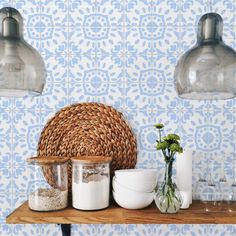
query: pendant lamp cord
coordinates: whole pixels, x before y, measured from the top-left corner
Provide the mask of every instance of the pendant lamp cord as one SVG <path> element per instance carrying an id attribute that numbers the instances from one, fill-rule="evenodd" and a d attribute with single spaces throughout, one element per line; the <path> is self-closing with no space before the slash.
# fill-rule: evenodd
<path id="1" fill-rule="evenodd" d="M 234 177 L 233 183 L 235 186 L 236 182 L 236 143 L 235 141 L 234 144 L 234 150 L 233 161 L 234 175 L 233 179 Z M 233 130 L 234 128 L 233 137 L 234 135 L 233 139 L 236 141 L 236 133 L 235 135 L 236 127 L 236 106 L 235 108 L 236 104 L 236 99 L 234 99 L 233 107 L 234 119 L 234 125 Z"/>
<path id="2" fill-rule="evenodd" d="M 213 5 L 212 0 L 209 0 L 209 11 L 212 12 L 213 10 Z"/>

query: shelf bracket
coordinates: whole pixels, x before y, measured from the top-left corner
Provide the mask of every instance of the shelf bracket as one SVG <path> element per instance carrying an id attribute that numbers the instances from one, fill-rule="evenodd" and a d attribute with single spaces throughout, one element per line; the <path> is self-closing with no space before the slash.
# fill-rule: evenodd
<path id="1" fill-rule="evenodd" d="M 61 224 L 61 226 L 62 236 L 71 236 L 71 224 Z"/>

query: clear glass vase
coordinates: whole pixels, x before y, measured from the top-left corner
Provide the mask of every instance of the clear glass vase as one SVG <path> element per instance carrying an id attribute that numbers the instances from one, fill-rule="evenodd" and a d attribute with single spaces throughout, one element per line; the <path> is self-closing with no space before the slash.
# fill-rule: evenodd
<path id="1" fill-rule="evenodd" d="M 155 197 L 155 202 L 159 210 L 163 213 L 176 213 L 180 209 L 182 202 L 182 197 L 175 183 L 172 182 L 172 173 L 173 161 L 169 161 L 171 162 L 166 162 L 165 178 L 164 181 L 157 190 Z"/>

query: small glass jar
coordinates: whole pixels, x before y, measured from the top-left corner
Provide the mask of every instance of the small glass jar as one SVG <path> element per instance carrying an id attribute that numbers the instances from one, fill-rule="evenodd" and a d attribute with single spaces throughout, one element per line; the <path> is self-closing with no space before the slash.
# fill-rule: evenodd
<path id="1" fill-rule="evenodd" d="M 28 205 L 31 210 L 40 211 L 54 211 L 63 209 L 68 206 L 68 158 L 60 157 L 32 157 L 27 159 L 27 162 L 32 165 L 33 169 L 33 181 L 30 181 L 28 200 Z"/>
<path id="2" fill-rule="evenodd" d="M 109 205 L 110 183 L 110 163 L 112 158 L 108 157 L 98 156 L 85 156 L 83 157 L 76 157 L 71 159 L 72 161 L 72 206 L 77 209 L 84 210 L 97 210 L 107 208 Z"/>

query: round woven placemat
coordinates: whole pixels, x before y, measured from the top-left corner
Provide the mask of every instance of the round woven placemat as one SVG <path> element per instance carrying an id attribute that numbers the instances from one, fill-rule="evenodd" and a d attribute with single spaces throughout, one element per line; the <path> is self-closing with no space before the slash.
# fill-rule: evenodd
<path id="1" fill-rule="evenodd" d="M 113 175 L 114 170 L 134 168 L 137 160 L 137 145 L 135 136 L 126 122 L 122 114 L 110 106 L 96 103 L 77 103 L 64 108 L 57 112 L 53 118 L 48 121 L 42 132 L 38 145 L 38 156 L 56 156 L 60 157 L 91 156 L 109 156 L 113 158 L 111 164 L 111 171 Z M 51 177 L 50 171 L 46 172 L 44 171 L 45 176 L 49 184 L 54 184 L 54 180 Z M 68 176 L 69 174 L 69 189 L 71 189 L 71 163 L 69 163 Z"/>

